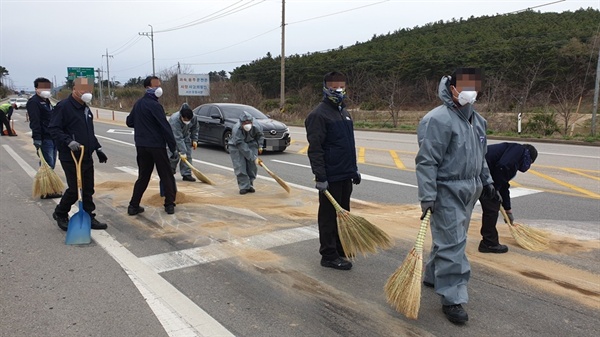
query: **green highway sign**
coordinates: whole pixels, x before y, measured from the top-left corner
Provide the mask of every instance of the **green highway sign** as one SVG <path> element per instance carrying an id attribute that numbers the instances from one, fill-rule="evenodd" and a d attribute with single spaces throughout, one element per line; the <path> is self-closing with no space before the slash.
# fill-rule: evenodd
<path id="1" fill-rule="evenodd" d="M 80 67 L 68 67 L 67 70 L 68 76 L 68 80 L 71 81 L 78 77 L 87 77 L 91 79 L 95 79 L 95 73 L 94 68 Z"/>

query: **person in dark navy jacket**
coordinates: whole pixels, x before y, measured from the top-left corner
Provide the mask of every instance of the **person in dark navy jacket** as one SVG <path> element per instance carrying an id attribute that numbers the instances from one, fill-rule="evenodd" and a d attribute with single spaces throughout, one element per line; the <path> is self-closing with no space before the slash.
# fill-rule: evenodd
<path id="1" fill-rule="evenodd" d="M 313 174 L 315 175 L 316 187 L 319 191 L 319 199 L 318 220 L 321 261 L 321 266 L 348 271 L 353 265 L 347 260 L 339 239 L 336 212 L 332 204 L 323 193 L 326 189 L 344 209 L 350 211 L 350 199 L 352 191 L 352 183 L 359 184 L 361 179 L 357 166 L 353 122 L 347 110 L 343 101 L 346 96 L 346 76 L 338 72 L 331 72 L 325 75 L 323 83 L 323 101 L 306 117 L 305 126 L 309 143 L 308 154 Z"/>
<path id="2" fill-rule="evenodd" d="M 101 163 L 106 163 L 107 159 L 94 133 L 93 115 L 87 104 L 92 100 L 93 82 L 87 78 L 75 78 L 72 94 L 57 104 L 49 124 L 49 129 L 58 149 L 60 162 L 65 174 L 68 186 L 54 212 L 53 216 L 61 230 L 67 230 L 69 220 L 68 213 L 74 203 L 78 200 L 77 173 L 75 163 L 71 155 L 72 151 L 78 160 L 81 153 L 80 145 L 84 146 L 83 158 L 81 167 L 82 181 L 82 193 L 83 209 L 91 216 L 91 229 L 106 229 L 107 225 L 98 221 L 94 213 L 95 205 L 93 201 L 94 187 L 94 164 L 92 155 L 95 151 Z"/>
<path id="3" fill-rule="evenodd" d="M 496 227 L 500 206 L 501 204 L 508 215 L 511 222 L 515 221 L 512 212 L 509 188 L 510 186 L 509 181 L 515 177 L 518 171 L 522 172 L 526 172 L 535 161 L 537 157 L 538 153 L 535 147 L 529 144 L 505 143 L 490 145 L 487 148 L 486 160 L 488 165 L 495 189 L 499 192 L 501 198 L 487 198 L 483 196 L 479 199 L 483 211 L 481 233 L 482 239 L 478 248 L 479 252 L 486 253 L 507 253 L 508 247 L 499 243 L 498 233 Z"/>
<path id="4" fill-rule="evenodd" d="M 136 147 L 138 168 L 138 178 L 135 182 L 133 192 L 128 208 L 128 215 L 137 215 L 145 210 L 140 204 L 143 194 L 147 188 L 155 165 L 156 167 L 165 196 L 164 207 L 167 214 L 174 214 L 176 191 L 176 185 L 167 151 L 167 145 L 172 154 L 172 160 L 179 157 L 173 132 L 167 120 L 164 109 L 158 100 L 162 95 L 161 80 L 155 76 L 149 76 L 143 81 L 146 88 L 146 94 L 136 102 L 126 121 L 127 126 L 134 128 L 134 139 Z"/>

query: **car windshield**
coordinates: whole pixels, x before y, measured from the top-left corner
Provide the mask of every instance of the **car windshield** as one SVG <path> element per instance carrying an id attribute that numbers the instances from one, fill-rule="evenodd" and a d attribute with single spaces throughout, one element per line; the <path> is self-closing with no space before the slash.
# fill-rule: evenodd
<path id="1" fill-rule="evenodd" d="M 222 108 L 225 114 L 226 118 L 234 119 L 238 119 L 244 112 L 247 112 L 257 119 L 268 119 L 268 117 L 262 113 L 262 112 L 251 106 L 243 105 L 237 106 L 223 106 Z"/>

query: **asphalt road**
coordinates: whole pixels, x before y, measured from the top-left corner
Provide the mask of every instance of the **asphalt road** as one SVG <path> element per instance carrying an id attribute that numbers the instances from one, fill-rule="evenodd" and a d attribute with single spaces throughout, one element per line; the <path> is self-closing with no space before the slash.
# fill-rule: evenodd
<path id="1" fill-rule="evenodd" d="M 292 195 L 285 194 L 262 170 L 256 195 L 238 196 L 228 155 L 218 147 L 203 145 L 194 153 L 194 165 L 217 182 L 217 186 L 182 183 L 177 173 L 178 187 L 187 200 L 178 204 L 175 216 L 168 216 L 148 199 L 145 214 L 128 218 L 125 210 L 137 167 L 132 132 L 119 121 L 124 115 L 116 112 L 115 122 L 96 122 L 96 132 L 109 158 L 108 164 L 96 164 L 96 200 L 98 217 L 109 224 L 108 231 L 94 231 L 92 245 L 81 247 L 64 246 L 64 235 L 50 218 L 56 201 L 31 199 L 31 185 L 37 162 L 21 109 L 14 116 L 18 137 L 2 137 L 0 149 L 0 218 L 0 336 L 373 336 L 595 336 L 600 329 L 600 156 L 598 147 L 534 143 L 540 154 L 531 171 L 516 177 L 513 209 L 519 221 L 551 231 L 556 247 L 547 252 L 529 252 L 511 244 L 509 253 L 496 257 L 477 253 L 477 230 L 470 234 L 468 251 L 473 270 L 469 285 L 470 301 L 466 306 L 471 320 L 464 326 L 455 326 L 444 319 L 438 297 L 431 289 L 423 289 L 419 320 L 406 320 L 386 303 L 382 288 L 388 276 L 396 269 L 415 241 L 411 226 L 406 227 L 407 236 L 392 229 L 396 244 L 392 249 L 357 259 L 351 272 L 320 268 L 315 222 L 316 196 L 306 154 L 304 129 L 291 127 L 293 144 L 285 153 L 262 155 L 266 164 L 293 187 Z M 356 139 L 363 182 L 355 188 L 353 208 L 378 219 L 369 209 L 407 210 L 397 216 L 399 224 L 413 224 L 417 214 L 406 216 L 418 208 L 413 156 L 417 151 L 416 136 L 409 135 L 356 131 Z M 481 218 L 476 207 L 472 227 Z M 113 119 L 110 113 L 99 118 Z M 150 188 L 146 196 L 157 193 Z"/>

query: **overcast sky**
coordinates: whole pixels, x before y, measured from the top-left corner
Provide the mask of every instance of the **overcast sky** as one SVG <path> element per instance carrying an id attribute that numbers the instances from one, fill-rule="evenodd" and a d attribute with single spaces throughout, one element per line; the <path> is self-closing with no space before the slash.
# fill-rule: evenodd
<path id="1" fill-rule="evenodd" d="M 269 52 L 274 56 L 281 55 L 281 42 L 282 0 L 202 0 L 188 1 L 166 0 L 159 1 L 139 0 L 63 0 L 0 0 L 0 65 L 8 69 L 9 77 L 5 82 L 20 90 L 33 90 L 33 79 L 43 76 L 62 85 L 67 75 L 67 67 L 84 67 L 103 68 L 105 79 L 108 59 L 111 78 L 122 83 L 139 76 L 144 77 L 152 74 L 152 51 L 150 38 L 138 34 L 154 29 L 155 70 L 157 74 L 167 69 L 176 70 L 177 62 L 188 73 L 205 73 L 223 70 L 228 71 L 262 57 Z M 465 1 L 443 0 L 434 1 L 418 0 L 411 1 L 393 0 L 286 0 L 285 10 L 286 16 L 285 55 L 323 51 L 370 40 L 373 35 L 380 35 L 437 21 L 508 13 L 544 5 L 534 9 L 544 12 L 574 11 L 581 8 L 600 9 L 600 0 L 569 0 L 553 3 L 557 0 L 526 1 L 522 0 L 481 0 Z M 107 50 L 110 57 L 105 57 Z"/>

